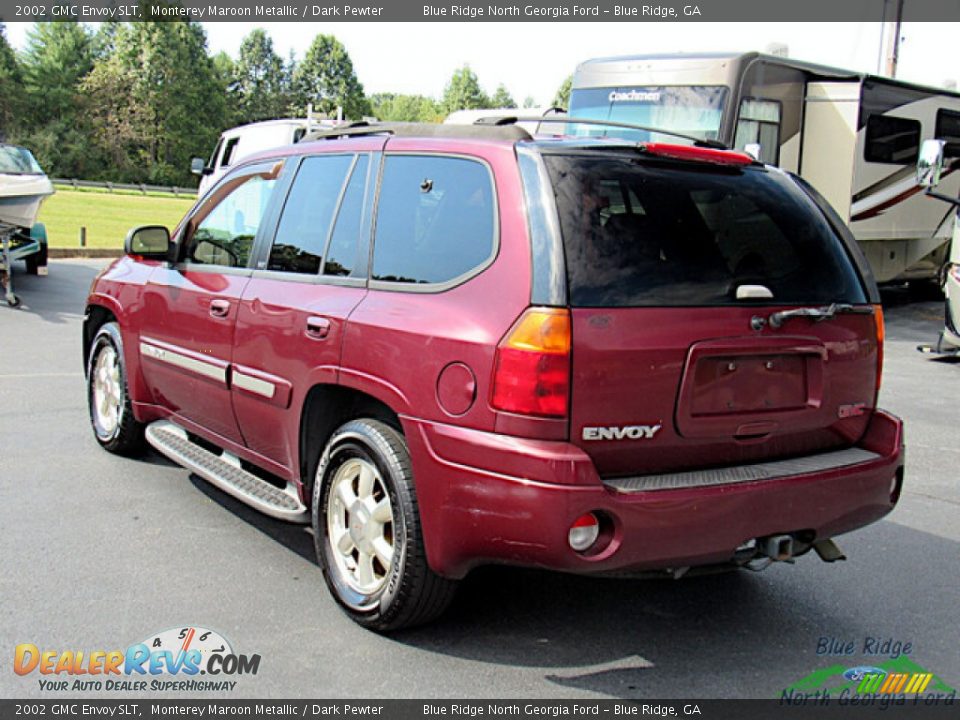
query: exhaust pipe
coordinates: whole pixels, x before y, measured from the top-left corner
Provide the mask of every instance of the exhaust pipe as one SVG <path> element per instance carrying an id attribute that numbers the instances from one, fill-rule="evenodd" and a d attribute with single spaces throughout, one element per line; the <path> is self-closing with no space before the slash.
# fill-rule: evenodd
<path id="1" fill-rule="evenodd" d="M 777 535 L 762 539 L 759 545 L 760 553 L 774 561 L 786 561 L 792 559 L 794 552 L 794 542 L 792 536 L 788 535 Z"/>
<path id="2" fill-rule="evenodd" d="M 838 561 L 845 561 L 846 557 L 831 537 L 814 543 L 813 547 L 816 552 L 822 561 L 830 563 Z"/>

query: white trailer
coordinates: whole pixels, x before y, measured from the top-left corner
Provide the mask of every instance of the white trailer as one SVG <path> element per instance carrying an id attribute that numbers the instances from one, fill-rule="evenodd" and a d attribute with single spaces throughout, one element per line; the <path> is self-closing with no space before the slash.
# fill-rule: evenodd
<path id="1" fill-rule="evenodd" d="M 947 163 L 940 191 L 957 196 L 960 186 L 960 118 L 960 93 L 757 53 L 740 54 L 654 55 L 593 59 L 579 65 L 574 75 L 569 112 L 570 116 L 630 123 L 677 132 L 755 152 L 760 159 L 800 175 L 822 194 L 849 225 L 870 262 L 878 281 L 936 278 L 946 260 L 946 247 L 953 231 L 953 213 L 924 196 L 914 174 L 921 141 L 934 138 L 946 140 Z M 583 133 L 595 134 L 604 130 L 584 126 Z"/>

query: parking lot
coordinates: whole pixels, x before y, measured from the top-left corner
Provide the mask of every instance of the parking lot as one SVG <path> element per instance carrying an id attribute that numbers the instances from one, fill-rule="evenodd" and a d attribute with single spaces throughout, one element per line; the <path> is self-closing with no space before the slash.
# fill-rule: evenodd
<path id="1" fill-rule="evenodd" d="M 84 298 L 91 281 L 106 261 L 51 262 L 49 278 L 15 275 L 22 309 L 0 308 L 0 529 L 0 640 L 2 697 L 42 696 L 36 674 L 21 678 L 8 670 L 14 646 L 25 642 L 50 650 L 119 650 L 169 628 L 192 626 L 214 629 L 230 640 L 236 652 L 262 656 L 258 674 L 239 678 L 229 697 L 655 698 L 778 697 L 785 687 L 830 664 L 875 665 L 888 657 L 860 653 L 867 638 L 911 644 L 910 659 L 954 687 L 960 687 L 957 611 L 960 565 L 960 363 L 918 354 L 916 344 L 934 341 L 944 318 L 942 301 L 913 299 L 904 292 L 887 293 L 887 337 L 881 405 L 905 418 L 908 471 L 899 507 L 884 521 L 838 540 L 848 562 L 828 565 L 811 554 L 755 575 L 749 572 L 669 581 L 592 579 L 505 568 L 486 568 L 469 577 L 451 611 L 435 625 L 385 638 L 360 629 L 335 607 L 316 565 L 309 530 L 265 518 L 155 454 L 133 461 L 111 456 L 97 447 L 88 425 L 80 345 Z M 823 637 L 855 644 L 858 653 L 844 659 L 816 654 Z M 151 693 L 150 697 L 203 694 Z"/>

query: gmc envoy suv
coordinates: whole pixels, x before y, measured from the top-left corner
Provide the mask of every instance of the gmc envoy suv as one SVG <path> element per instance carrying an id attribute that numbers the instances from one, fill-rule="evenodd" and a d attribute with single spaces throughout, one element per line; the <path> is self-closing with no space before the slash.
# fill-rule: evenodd
<path id="1" fill-rule="evenodd" d="M 148 444 L 225 492 L 276 518 L 312 524 L 319 563 L 334 598 L 356 622 L 381 632 L 431 621 L 448 606 L 458 581 L 479 564 L 504 563 L 586 574 L 682 574 L 786 561 L 813 549 L 826 562 L 844 558 L 832 538 L 882 518 L 898 501 L 903 475 L 902 422 L 876 407 L 882 365 L 883 321 L 877 288 L 855 241 L 832 209 L 804 181 L 745 155 L 679 139 L 677 144 L 560 135 L 534 137 L 514 124 L 482 126 L 391 125 L 344 128 L 245 159 L 205 194 L 174 231 L 148 225 L 129 232 L 124 255 L 94 280 L 86 309 L 83 346 L 92 426 L 98 443 L 110 452 L 132 455 Z"/>

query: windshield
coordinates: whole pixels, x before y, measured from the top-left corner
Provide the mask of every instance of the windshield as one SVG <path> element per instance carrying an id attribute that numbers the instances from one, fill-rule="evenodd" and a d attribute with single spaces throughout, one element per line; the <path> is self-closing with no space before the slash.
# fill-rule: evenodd
<path id="1" fill-rule="evenodd" d="M 23 147 L 8 145 L 0 145 L 0 173 L 13 174 L 41 175 L 44 173 L 34 158 L 30 151 Z"/>
<path id="2" fill-rule="evenodd" d="M 706 140 L 719 139 L 722 113 L 728 88 L 717 86 L 659 87 L 624 87 L 574 88 L 571 93 L 569 115 L 575 117 L 613 121 L 658 128 Z M 668 136 L 662 134 L 619 129 L 605 131 L 602 127 L 574 126 L 570 133 L 580 136 L 594 136 L 610 134 L 638 141 L 665 140 Z"/>

